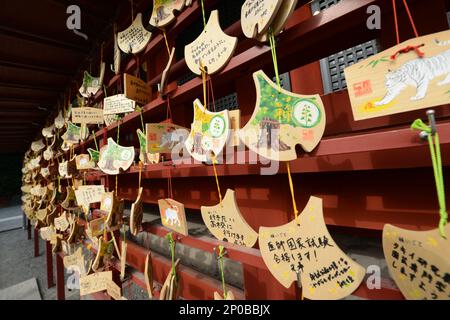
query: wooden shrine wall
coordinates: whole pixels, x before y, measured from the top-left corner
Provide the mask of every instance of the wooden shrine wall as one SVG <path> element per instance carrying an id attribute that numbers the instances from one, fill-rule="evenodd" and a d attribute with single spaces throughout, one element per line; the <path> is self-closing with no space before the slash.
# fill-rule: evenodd
<path id="1" fill-rule="evenodd" d="M 311 194 L 323 198 L 325 220 L 330 229 L 381 239 L 381 231 L 385 223 L 391 223 L 404 228 L 422 230 L 436 227 L 438 220 L 436 192 L 428 147 L 409 126 L 414 119 L 425 116 L 425 110 L 404 113 L 356 122 L 353 118 L 347 91 L 343 90 L 322 96 L 326 111 L 327 121 L 324 139 L 310 155 L 302 155 L 291 164 L 299 208 L 303 207 Z M 346 0 L 313 17 L 307 0 L 300 0 L 295 13 L 288 23 L 286 30 L 279 36 L 277 50 L 281 72 L 290 71 L 291 91 L 305 94 L 324 93 L 318 60 L 336 52 L 375 38 L 379 39 L 382 48 L 393 46 L 395 39 L 391 2 L 380 0 Z M 280 172 L 274 176 L 259 175 L 260 165 L 228 164 L 217 167 L 222 189 L 234 188 L 241 212 L 252 227 L 281 225 L 293 218 L 285 166 L 280 163 Z M 158 164 L 145 166 L 143 174 L 144 202 L 156 205 L 158 199 L 167 195 L 167 176 L 173 177 L 173 197 L 200 215 L 200 205 L 212 205 L 218 203 L 212 167 L 200 164 L 173 166 Z M 255 100 L 251 73 L 261 68 L 269 75 L 273 75 L 272 61 L 269 48 L 243 36 L 239 20 L 225 30 L 227 34 L 239 37 L 236 53 L 224 70 L 213 76 L 214 93 L 217 98 L 236 91 L 241 112 L 241 127 L 247 122 L 253 111 Z M 229 249 L 229 258 L 242 262 L 244 270 L 245 299 L 299 299 L 299 291 L 293 286 L 285 290 L 271 275 L 265 266 L 257 249 Z M 162 33 L 157 33 L 146 48 L 141 62 L 147 62 L 147 80 L 153 87 L 153 100 L 144 107 L 144 122 L 162 122 L 166 116 L 166 101 L 157 95 L 156 87 L 167 59 L 167 54 Z M 189 127 L 192 117 L 192 101 L 202 95 L 202 83 L 199 76 L 178 87 L 175 80 L 189 71 L 182 58 L 175 62 L 170 79 L 170 101 L 174 123 Z M 427 1 L 410 0 L 409 3 L 420 35 L 448 29 L 444 0 Z M 445 182 L 449 186 L 450 144 L 450 105 L 436 107 L 438 127 L 441 137 Z M 177 35 L 194 23 L 200 23 L 201 15 L 200 3 L 195 3 L 184 10 L 167 32 L 170 46 L 174 45 Z M 202 299 L 208 296 L 201 290 L 212 290 L 214 282 L 199 281 L 197 290 L 187 290 L 189 284 L 193 285 L 197 276 L 186 268 L 181 268 L 182 297 Z M 133 202 L 137 195 L 138 168 L 134 166 L 130 171 L 119 176 L 119 195 Z M 138 146 L 135 130 L 140 127 L 139 113 L 135 112 L 125 117 L 120 128 L 121 144 Z M 364 282 L 354 295 L 366 298 L 401 298 L 400 292 L 387 288 L 368 290 Z M 366 25 L 366 7 L 372 4 L 380 5 L 382 14 L 382 30 L 367 30 Z M 179 241 L 185 244 L 211 251 L 216 241 L 188 236 Z M 129 263 L 142 272 L 144 258 L 141 248 L 130 246 Z M 406 14 L 399 12 L 400 33 L 403 40 L 413 36 Z M 89 173 L 88 180 L 100 180 L 114 189 L 115 179 L 98 173 Z M 156 258 L 155 280 L 163 276 L 162 270 L 168 271 L 169 262 Z M 163 228 L 148 226 L 147 231 L 163 236 L 166 232 Z M 136 67 L 136 60 L 132 59 L 126 63 L 126 72 L 133 73 Z M 106 136 L 116 137 L 117 123 L 107 127 Z M 222 1 L 206 0 L 205 4 L 208 12 Z M 116 76 L 105 82 L 113 89 L 120 77 Z M 95 133 L 102 146 L 105 131 L 101 130 Z M 79 148 L 93 147 L 91 138 Z M 104 97 L 101 92 L 95 97 L 99 100 Z M 144 7 L 140 11 L 150 10 Z"/>

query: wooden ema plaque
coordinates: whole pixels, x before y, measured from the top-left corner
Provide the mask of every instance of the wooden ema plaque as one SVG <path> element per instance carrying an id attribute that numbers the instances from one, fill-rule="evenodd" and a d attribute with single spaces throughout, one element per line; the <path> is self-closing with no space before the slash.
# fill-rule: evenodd
<path id="1" fill-rule="evenodd" d="M 143 202 L 142 195 L 143 189 L 141 186 L 138 191 L 138 195 L 136 201 L 131 205 L 130 216 L 130 232 L 135 236 L 139 233 L 142 227 L 143 211 Z"/>
<path id="2" fill-rule="evenodd" d="M 46 139 L 54 137 L 54 131 L 55 127 L 54 124 L 51 124 L 51 125 L 42 129 L 42 134 Z"/>
<path id="3" fill-rule="evenodd" d="M 239 136 L 241 140 L 249 149 L 265 158 L 278 161 L 288 161 L 296 159 L 297 155 L 295 149 L 296 144 L 300 144 L 306 152 L 312 151 L 320 141 L 324 132 L 326 122 L 324 109 L 322 101 L 319 95 L 299 95 L 280 88 L 266 76 L 263 71 L 259 70 L 253 74 L 257 95 L 256 104 L 251 118 L 243 128 L 239 132 Z"/>
<path id="4" fill-rule="evenodd" d="M 67 143 L 71 144 L 75 144 L 82 140 L 86 139 L 88 137 L 89 133 L 85 126 L 77 126 L 72 123 L 71 121 L 67 122 L 67 128 L 66 132 L 62 135 L 62 139 Z"/>
<path id="5" fill-rule="evenodd" d="M 166 227 L 176 232 L 186 236 L 188 235 L 188 229 L 185 214 L 185 210 L 183 204 L 172 199 L 166 198 L 168 199 L 159 199 L 158 202 L 162 224 Z"/>
<path id="6" fill-rule="evenodd" d="M 63 128 L 65 124 L 65 120 L 61 110 L 58 113 L 57 117 L 55 117 L 54 122 L 54 124 L 55 128 L 59 130 Z"/>
<path id="7" fill-rule="evenodd" d="M 67 212 L 64 211 L 60 216 L 54 219 L 54 223 L 55 229 L 63 232 L 67 230 L 69 227 L 69 222 L 67 218 Z"/>
<path id="8" fill-rule="evenodd" d="M 117 121 L 116 114 L 131 112 L 135 111 L 136 102 L 128 98 L 123 94 L 116 95 L 104 98 L 103 110 L 104 120 L 107 125 L 109 125 L 113 122 Z M 104 117 L 108 115 L 114 115 L 111 121 Z"/>
<path id="9" fill-rule="evenodd" d="M 185 142 L 185 146 L 190 155 L 195 159 L 202 162 L 206 162 L 210 157 L 212 151 L 215 155 L 219 155 L 226 143 L 229 133 L 229 122 L 228 109 L 220 112 L 210 112 L 202 105 L 199 99 L 196 99 L 193 104 L 194 106 L 194 120 L 191 126 L 191 131 Z"/>
<path id="10" fill-rule="evenodd" d="M 104 232 L 105 223 L 104 225 L 105 219 L 103 218 L 99 218 L 89 221 L 89 225 L 88 232 L 89 233 L 91 237 L 97 237 L 103 234 Z"/>
<path id="11" fill-rule="evenodd" d="M 75 194 L 78 205 L 83 207 L 88 208 L 91 203 L 101 202 L 103 197 L 103 195 L 105 192 L 104 185 L 81 185 L 83 186 L 79 186 L 77 190 L 75 190 Z"/>
<path id="12" fill-rule="evenodd" d="M 241 24 L 244 35 L 249 38 L 255 38 L 259 35 L 265 34 L 269 28 L 272 22 L 275 18 L 278 11 L 283 1 L 284 0 L 246 0 L 241 9 Z"/>
<path id="13" fill-rule="evenodd" d="M 103 271 L 105 272 L 100 272 L 80 277 L 79 283 L 80 285 L 80 296 L 91 294 L 97 292 L 107 290 L 108 285 L 112 280 L 112 271 Z"/>
<path id="14" fill-rule="evenodd" d="M 100 155 L 99 159 L 98 166 L 103 172 L 109 175 L 116 175 L 120 173 L 120 169 L 126 171 L 130 167 L 134 160 L 135 152 L 133 146 L 128 147 L 124 147 L 117 144 L 112 138 L 108 138 L 107 145 L 103 146 L 100 151 Z"/>
<path id="15" fill-rule="evenodd" d="M 145 105 L 151 101 L 151 97 L 152 93 L 151 87 L 144 81 L 134 76 L 124 73 L 124 93 L 125 97 L 129 99 L 134 101 L 140 105 Z"/>
<path id="16" fill-rule="evenodd" d="M 81 107 L 77 108 L 72 108 L 72 123 L 79 124 L 103 124 L 103 109 L 99 108 L 87 107 Z"/>
<path id="17" fill-rule="evenodd" d="M 123 31 L 118 33 L 118 45 L 121 51 L 128 54 L 136 54 L 140 52 L 145 49 L 151 38 L 152 33 L 146 30 L 143 25 L 142 20 L 142 14 L 138 13 L 132 24 L 128 28 Z"/>
<path id="18" fill-rule="evenodd" d="M 235 194 L 234 190 L 228 189 L 222 201 L 222 203 L 215 206 L 202 206 L 200 208 L 203 220 L 209 230 L 218 240 L 223 241 L 230 242 L 234 244 L 249 247 L 253 247 L 258 238 L 258 234 L 250 227 L 243 217 L 237 205 Z"/>
<path id="19" fill-rule="evenodd" d="M 160 154 L 158 153 L 150 153 L 146 151 L 147 149 L 147 137 L 145 133 L 143 133 L 141 129 L 136 130 L 140 146 L 140 150 L 139 159 L 143 164 L 155 164 L 159 163 L 160 158 Z"/>
<path id="20" fill-rule="evenodd" d="M 61 203 L 61 206 L 66 210 L 72 210 L 78 207 L 78 205 L 76 199 L 75 193 L 73 188 L 69 186 L 67 186 L 66 189 L 66 196 L 65 200 Z"/>
<path id="21" fill-rule="evenodd" d="M 408 40 L 349 67 L 344 70 L 348 88 L 348 92 L 355 121 L 372 118 L 446 104 L 450 102 L 450 30 L 440 32 Z M 416 48 L 425 55 L 421 58 L 416 51 L 412 50 L 406 53 L 397 53 L 406 47 Z"/>
<path id="22" fill-rule="evenodd" d="M 106 212 L 106 224 L 109 226 L 114 225 L 118 222 L 119 218 L 117 217 L 120 213 L 120 200 L 116 197 L 114 192 L 107 192 L 102 195 L 102 198 L 100 206 L 100 210 Z"/>
<path id="23" fill-rule="evenodd" d="M 232 57 L 238 41 L 236 37 L 231 37 L 224 33 L 219 24 L 218 11 L 216 10 L 211 12 L 207 25 L 200 35 L 191 43 L 185 46 L 185 56 L 186 64 L 192 72 L 198 75 L 202 74 L 200 67 L 202 65 L 207 68 L 208 74 L 214 74 L 221 70 L 229 61 Z"/>
<path id="24" fill-rule="evenodd" d="M 89 154 L 80 154 L 75 157 L 76 166 L 77 170 L 89 170 L 95 168 L 95 164 L 94 162 L 90 160 L 90 158 Z"/>
<path id="25" fill-rule="evenodd" d="M 402 229 L 386 223 L 383 229 L 383 248 L 384 254 L 389 270 L 391 276 L 406 299 L 413 300 L 450 300 L 450 240 L 441 237 L 437 228 L 429 231 L 414 231 Z M 450 224 L 446 224 L 445 231 L 447 237 L 450 233 Z"/>
<path id="26" fill-rule="evenodd" d="M 103 236 L 100 236 L 98 240 L 98 248 L 96 256 L 92 265 L 92 270 L 94 270 L 94 272 L 102 271 L 105 267 L 105 263 L 110 259 L 113 253 L 114 249 L 113 240 L 107 241 L 103 241 Z M 106 290 L 106 287 L 105 289 L 102 290 Z"/>
<path id="27" fill-rule="evenodd" d="M 147 138 L 146 151 L 151 154 L 160 153 L 171 153 L 175 147 L 182 149 L 183 144 L 189 135 L 189 131 L 185 128 L 171 123 L 146 123 L 146 130 Z"/>
<path id="28" fill-rule="evenodd" d="M 100 73 L 99 77 L 95 77 L 91 75 L 86 71 L 84 71 L 84 74 L 82 86 L 79 88 L 79 92 L 83 97 L 88 98 L 96 94 L 103 84 L 103 80 L 105 71 L 105 64 L 103 61 L 100 65 Z"/>
<path id="29" fill-rule="evenodd" d="M 328 232 L 324 221 L 322 207 L 322 199 L 311 196 L 305 208 L 299 215 L 298 223 L 294 220 L 284 225 L 276 227 L 259 227 L 259 244 L 262 257 L 270 272 L 284 287 L 289 288 L 292 283 L 298 279 L 298 271 L 301 279 L 303 297 L 310 299 L 319 300 L 340 299 L 349 295 L 359 287 L 365 275 L 365 269 L 350 258 L 338 247 Z"/>
<path id="30" fill-rule="evenodd" d="M 150 300 L 153 298 L 153 270 L 152 263 L 151 252 L 148 252 L 145 262 L 144 274 L 147 291 Z"/>
<path id="31" fill-rule="evenodd" d="M 60 162 L 58 166 L 58 172 L 61 178 L 71 178 L 70 174 L 69 176 L 67 170 L 68 165 L 68 161 L 62 161 L 64 162 Z"/>
<path id="32" fill-rule="evenodd" d="M 34 141 L 32 142 L 31 146 L 31 150 L 36 153 L 40 152 L 41 151 L 45 148 L 46 145 L 43 143 L 43 139 L 38 139 L 40 140 Z"/>
<path id="33" fill-rule="evenodd" d="M 284 26 L 293 13 L 296 7 L 298 0 L 283 0 L 281 4 L 271 25 L 271 27 L 275 36 L 279 34 L 283 30 Z M 268 31 L 264 34 L 260 34 L 256 37 L 258 41 L 264 42 L 268 41 L 269 37 Z"/>
<path id="34" fill-rule="evenodd" d="M 186 0 L 153 0 L 153 10 L 150 19 L 149 23 L 154 27 L 161 28 L 166 26 L 176 19 L 176 16 L 174 15 L 174 11 L 180 11 L 184 8 Z"/>

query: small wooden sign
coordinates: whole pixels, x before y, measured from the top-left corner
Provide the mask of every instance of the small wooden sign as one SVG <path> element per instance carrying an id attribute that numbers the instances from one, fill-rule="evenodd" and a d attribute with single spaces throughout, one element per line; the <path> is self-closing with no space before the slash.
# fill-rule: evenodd
<path id="1" fill-rule="evenodd" d="M 62 129 L 64 126 L 66 121 L 63 115 L 61 109 L 58 113 L 58 114 L 54 121 L 55 128 L 60 129 Z"/>
<path id="2" fill-rule="evenodd" d="M 58 171 L 61 178 L 70 178 L 72 177 L 68 175 L 67 169 L 68 165 L 68 161 L 62 161 L 64 162 L 60 162 L 58 166 Z"/>
<path id="3" fill-rule="evenodd" d="M 117 144 L 112 138 L 108 138 L 107 145 L 101 148 L 98 166 L 101 170 L 107 174 L 112 175 L 116 175 L 120 173 L 120 169 L 126 171 L 132 164 L 134 160 L 135 154 L 134 147 L 124 147 Z"/>
<path id="4" fill-rule="evenodd" d="M 72 123 L 81 124 L 102 124 L 103 122 L 103 111 L 101 108 L 85 107 L 80 107 L 78 108 L 72 108 Z"/>
<path id="5" fill-rule="evenodd" d="M 147 152 L 147 137 L 145 133 L 144 133 L 139 129 L 136 130 L 140 146 L 140 150 L 139 159 L 143 164 L 154 164 L 159 163 L 160 155 L 159 153 L 151 153 Z"/>
<path id="6" fill-rule="evenodd" d="M 125 97 L 134 101 L 142 106 L 145 105 L 151 101 L 151 97 L 152 93 L 151 87 L 144 81 L 136 77 L 126 73 L 124 75 L 124 93 Z"/>
<path id="7" fill-rule="evenodd" d="M 135 237 L 140 231 L 142 226 L 143 212 L 143 202 L 142 195 L 143 189 L 141 186 L 138 191 L 138 195 L 135 202 L 131 204 L 130 217 L 130 231 Z"/>
<path id="8" fill-rule="evenodd" d="M 68 186 L 66 188 L 66 197 L 64 201 L 61 204 L 62 207 L 67 210 L 72 210 L 78 206 L 74 190 L 72 187 Z"/>
<path id="9" fill-rule="evenodd" d="M 185 46 L 185 57 L 186 63 L 190 70 L 197 75 L 201 75 L 201 65 L 207 68 L 208 74 L 213 74 L 218 72 L 227 64 L 234 54 L 238 39 L 235 37 L 231 37 L 224 33 L 220 26 L 217 10 L 213 10 L 210 15 L 207 25 L 200 35 L 191 43 Z"/>
<path id="10" fill-rule="evenodd" d="M 80 277 L 80 282 L 79 280 L 80 288 L 80 296 L 91 294 L 97 292 L 107 290 L 108 285 L 112 280 L 112 271 L 106 271 L 102 272 L 95 273 L 85 276 Z"/>
<path id="11" fill-rule="evenodd" d="M 103 110 L 103 114 L 106 115 L 118 114 L 122 113 L 133 112 L 135 109 L 135 105 L 136 105 L 135 101 L 129 99 L 123 94 L 119 94 L 117 95 L 116 95 L 104 98 Z"/>
<path id="12" fill-rule="evenodd" d="M 255 38 L 259 35 L 265 34 L 275 18 L 283 0 L 246 0 L 241 9 L 241 24 L 244 35 L 249 38 Z"/>
<path id="13" fill-rule="evenodd" d="M 446 104 L 450 103 L 450 55 L 449 48 L 450 30 L 436 33 L 408 40 L 346 68 L 344 71 L 354 118 L 356 120 L 360 120 L 372 118 Z M 416 48 L 425 55 L 420 58 L 414 49 L 406 53 L 399 53 L 404 48 Z"/>
<path id="14" fill-rule="evenodd" d="M 123 31 L 118 33 L 118 45 L 120 49 L 124 52 L 128 54 L 136 54 L 140 52 L 145 49 L 151 38 L 152 33 L 145 29 L 142 23 L 142 14 L 138 13 L 134 21 L 128 28 Z"/>
<path id="15" fill-rule="evenodd" d="M 105 224 L 105 219 L 103 218 L 99 218 L 89 221 L 89 232 L 91 237 L 97 237 L 103 234 L 104 232 Z"/>
<path id="16" fill-rule="evenodd" d="M 51 237 L 55 232 L 54 228 L 51 226 L 47 226 L 49 227 L 43 227 L 39 230 L 41 238 L 46 241 L 50 241 Z"/>
<path id="17" fill-rule="evenodd" d="M 253 247 L 258 238 L 258 234 L 250 227 L 243 217 L 237 205 L 234 190 L 228 189 L 222 201 L 222 203 L 214 206 L 202 206 L 200 208 L 203 220 L 209 230 L 218 240 L 223 241 L 230 242 L 234 244 L 249 247 Z"/>
<path id="18" fill-rule="evenodd" d="M 54 137 L 54 131 L 55 127 L 54 124 L 53 124 L 48 127 L 43 128 L 42 131 L 42 135 L 46 138 L 50 138 Z"/>
<path id="19" fill-rule="evenodd" d="M 184 7 L 186 0 L 153 0 L 153 10 L 150 19 L 149 23 L 154 27 L 161 28 L 166 26 L 176 19 L 175 14 L 174 16 L 174 11 L 181 11 Z"/>
<path id="20" fill-rule="evenodd" d="M 122 296 L 121 289 L 114 281 L 111 281 L 107 283 L 107 288 L 106 286 L 107 294 L 110 296 L 115 300 L 122 300 Z"/>
<path id="21" fill-rule="evenodd" d="M 104 185 L 84 185 L 79 187 L 76 191 L 75 189 L 75 194 L 77 201 L 78 205 L 88 207 L 92 203 L 100 202 L 102 201 L 102 197 L 105 192 Z"/>
<path id="22" fill-rule="evenodd" d="M 181 146 L 185 141 L 189 135 L 189 131 L 185 128 L 171 123 L 147 123 L 146 126 L 147 142 L 146 147 L 146 151 L 153 154 L 158 153 L 171 153 L 173 148 L 178 145 Z"/>
<path id="23" fill-rule="evenodd" d="M 84 258 L 81 247 L 79 247 L 76 251 L 76 252 L 70 255 L 68 255 L 64 256 L 63 261 L 64 266 L 65 268 L 69 268 L 71 266 L 83 266 L 84 269 Z"/>
<path id="24" fill-rule="evenodd" d="M 306 152 L 310 152 L 317 146 L 321 139 L 324 132 L 326 121 L 324 107 L 321 99 L 319 95 L 299 95 L 280 88 L 267 77 L 263 71 L 259 70 L 253 74 L 257 95 L 256 104 L 251 118 L 243 128 L 239 132 L 239 136 L 241 140 L 249 149 L 265 158 L 277 161 L 289 161 L 297 158 L 297 154 L 295 150 L 295 145 L 300 144 Z"/>
<path id="25" fill-rule="evenodd" d="M 186 236 L 188 235 L 188 229 L 185 214 L 184 206 L 183 204 L 172 199 L 166 198 L 168 199 L 159 199 L 158 202 L 162 224 L 168 228 L 176 232 Z"/>
<path id="26" fill-rule="evenodd" d="M 150 300 L 153 298 L 153 270 L 152 263 L 151 252 L 148 252 L 145 262 L 144 275 L 147 291 Z"/>
<path id="27" fill-rule="evenodd" d="M 259 245 L 262 257 L 270 272 L 284 287 L 289 288 L 292 283 L 300 278 L 303 296 L 308 299 L 321 300 L 341 299 L 349 295 L 358 288 L 365 276 L 365 269 L 350 258 L 338 247 L 327 230 L 323 216 L 322 207 L 322 199 L 311 196 L 305 208 L 299 215 L 298 221 L 294 220 L 284 225 L 276 227 L 259 227 Z"/>
<path id="28" fill-rule="evenodd" d="M 387 265 L 391 276 L 406 299 L 411 300 L 450 300 L 450 240 L 440 236 L 439 229 L 435 229 L 427 231 L 414 231 L 402 229 L 388 224 L 383 227 L 383 250 Z M 447 238 L 450 233 L 450 224 L 446 224 L 445 231 Z"/>
<path id="29" fill-rule="evenodd" d="M 121 202 L 116 196 L 114 192 L 107 192 L 103 194 L 100 206 L 100 210 L 104 211 L 107 213 L 106 218 L 106 223 L 108 226 L 115 225 L 119 222 L 119 219 L 121 219 L 121 212 L 123 211 L 121 208 L 122 203 Z"/>
<path id="30" fill-rule="evenodd" d="M 75 144 L 82 140 L 86 139 L 88 137 L 89 133 L 85 126 L 77 126 L 73 124 L 70 120 L 67 124 L 67 128 L 66 132 L 62 135 L 62 139 L 67 143 L 71 144 Z"/>
<path id="31" fill-rule="evenodd" d="M 46 219 L 48 212 L 47 208 L 43 209 L 41 209 L 37 211 L 36 216 L 37 219 L 43 222 L 47 221 L 46 220 Z"/>
<path id="32" fill-rule="evenodd" d="M 196 160 L 204 162 L 208 161 L 212 151 L 215 155 L 219 155 L 227 141 L 229 133 L 229 119 L 228 110 L 217 112 L 210 112 L 202 105 L 199 99 L 196 99 L 193 104 L 194 106 L 194 120 L 191 126 L 191 131 L 185 142 L 185 146 L 190 155 Z"/>
<path id="33" fill-rule="evenodd" d="M 32 142 L 31 146 L 31 150 L 36 153 L 42 151 L 45 147 L 46 146 L 43 142 L 43 139 L 38 139 L 40 140 L 34 141 Z"/>

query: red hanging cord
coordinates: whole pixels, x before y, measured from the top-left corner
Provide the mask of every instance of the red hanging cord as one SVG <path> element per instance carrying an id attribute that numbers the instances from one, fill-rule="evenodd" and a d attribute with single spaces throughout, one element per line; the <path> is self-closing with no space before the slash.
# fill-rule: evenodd
<path id="1" fill-rule="evenodd" d="M 413 18 L 409 9 L 409 7 L 406 0 L 403 0 L 404 5 L 406 9 L 409 19 L 415 35 L 415 37 L 419 37 L 415 24 Z"/>
<path id="2" fill-rule="evenodd" d="M 419 48 L 425 45 L 423 44 L 419 44 L 421 45 L 412 46 L 410 45 L 398 50 L 398 51 L 393 54 L 390 58 L 391 60 L 395 60 L 400 54 L 407 53 L 411 51 L 415 51 L 417 55 L 421 58 L 425 57 L 424 56 L 424 54 Z M 400 43 L 400 39 L 398 21 L 396 6 L 396 0 L 392 0 L 393 11 L 394 17 L 394 22 L 396 34 L 396 39 L 398 45 Z M 406 0 L 402 0 L 405 7 L 408 16 L 415 35 L 415 37 L 419 37 L 413 18 L 409 9 L 409 7 Z"/>
<path id="3" fill-rule="evenodd" d="M 396 6 L 395 0 L 392 0 L 393 9 L 394 19 L 395 28 L 396 34 L 396 39 L 398 45 L 400 43 L 399 30 L 397 17 Z"/>

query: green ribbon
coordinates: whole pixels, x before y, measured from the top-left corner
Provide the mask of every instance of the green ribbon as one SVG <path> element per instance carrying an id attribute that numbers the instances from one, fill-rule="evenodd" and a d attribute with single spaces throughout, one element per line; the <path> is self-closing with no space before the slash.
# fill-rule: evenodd
<path id="1" fill-rule="evenodd" d="M 96 139 L 96 135 L 93 129 L 92 131 L 93 139 L 95 144 L 96 150 L 97 151 L 99 151 L 98 146 Z"/>
<path id="2" fill-rule="evenodd" d="M 219 253 L 218 257 L 219 263 L 219 267 L 221 274 L 222 286 L 223 288 L 224 298 L 226 301 L 227 296 L 226 283 L 225 284 L 224 269 L 223 263 L 224 251 L 224 247 L 220 245 L 219 246 Z"/>
<path id="3" fill-rule="evenodd" d="M 429 145 L 435 180 L 438 199 L 439 207 L 440 207 L 439 214 L 440 212 L 439 230 L 441 237 L 446 238 L 445 231 L 444 227 L 447 225 L 448 215 L 446 210 L 445 195 L 444 183 L 442 169 L 442 163 L 440 147 L 439 136 L 437 132 L 433 134 L 431 127 L 426 125 L 421 119 L 416 119 L 411 126 L 412 129 L 426 132 Z"/>
<path id="4" fill-rule="evenodd" d="M 202 13 L 203 19 L 204 29 L 206 29 L 206 20 L 205 15 L 204 2 L 205 1 L 201 0 Z"/>
<path id="5" fill-rule="evenodd" d="M 175 241 L 172 233 L 168 233 L 166 236 L 167 240 L 168 238 L 170 248 L 172 264 L 172 274 L 175 278 L 176 279 L 175 259 Z"/>
<path id="6" fill-rule="evenodd" d="M 281 89 L 281 85 L 278 68 L 278 63 L 276 49 L 276 42 L 274 33 L 272 28 L 269 28 L 269 40 L 271 51 L 273 62 L 276 80 L 279 89 Z"/>

